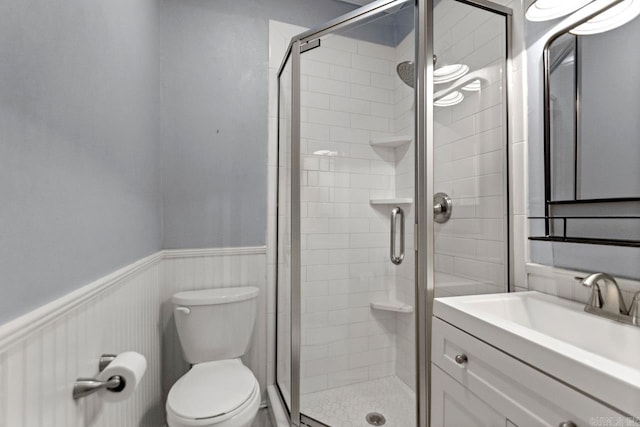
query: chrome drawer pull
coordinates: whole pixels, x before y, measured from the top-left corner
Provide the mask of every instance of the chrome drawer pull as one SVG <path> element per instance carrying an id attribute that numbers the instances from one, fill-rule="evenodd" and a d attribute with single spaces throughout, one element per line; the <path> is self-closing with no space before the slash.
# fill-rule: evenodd
<path id="1" fill-rule="evenodd" d="M 458 354 L 460 355 L 456 355 L 454 359 L 456 363 L 462 365 L 466 363 L 467 363 L 468 359 L 466 355 L 464 354 Z"/>

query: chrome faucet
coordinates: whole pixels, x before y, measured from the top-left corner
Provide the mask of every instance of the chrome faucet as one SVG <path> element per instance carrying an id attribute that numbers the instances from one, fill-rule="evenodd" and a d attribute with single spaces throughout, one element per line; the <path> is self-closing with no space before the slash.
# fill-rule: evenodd
<path id="1" fill-rule="evenodd" d="M 590 304 L 605 311 L 616 314 L 627 314 L 626 307 L 618 285 L 615 279 L 611 276 L 605 273 L 594 273 L 582 280 L 582 285 L 588 287 L 592 288 L 592 295 Z M 605 284 L 605 290 L 604 295 L 598 283 L 601 279 Z"/>
<path id="2" fill-rule="evenodd" d="M 631 306 L 629 309 L 628 315 L 631 317 L 631 322 L 635 325 L 640 326 L 640 290 L 633 295 Z"/>
<path id="3" fill-rule="evenodd" d="M 582 285 L 592 289 L 591 296 L 584 310 L 590 313 L 595 314 L 615 320 L 635 325 L 640 327 L 640 291 L 635 294 L 632 300 L 631 307 L 627 310 L 621 291 L 616 281 L 611 275 L 604 273 L 594 273 L 585 278 L 576 278 L 581 280 Z M 601 288 L 600 282 L 604 282 L 604 288 Z"/>

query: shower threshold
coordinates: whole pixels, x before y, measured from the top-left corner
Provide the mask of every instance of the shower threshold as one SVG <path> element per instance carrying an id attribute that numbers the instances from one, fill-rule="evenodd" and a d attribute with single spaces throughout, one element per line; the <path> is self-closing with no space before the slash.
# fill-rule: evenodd
<path id="1" fill-rule="evenodd" d="M 385 421 L 384 426 L 395 427 L 411 427 L 415 426 L 416 401 L 414 392 L 401 380 L 395 376 L 383 378 L 349 385 L 313 393 L 309 393 L 301 396 L 301 407 L 304 414 L 333 427 L 368 427 L 372 425 L 367 420 L 367 415 L 374 413 L 383 414 Z"/>

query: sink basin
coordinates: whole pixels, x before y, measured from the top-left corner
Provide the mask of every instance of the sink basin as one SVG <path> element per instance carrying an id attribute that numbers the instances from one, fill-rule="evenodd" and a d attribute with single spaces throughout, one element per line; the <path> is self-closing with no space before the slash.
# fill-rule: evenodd
<path id="1" fill-rule="evenodd" d="M 436 298 L 434 304 L 434 315 L 451 324 L 591 396 L 605 402 L 630 415 L 640 418 L 640 327 L 627 325 L 584 312 L 583 304 L 536 292 L 515 293 Z"/>

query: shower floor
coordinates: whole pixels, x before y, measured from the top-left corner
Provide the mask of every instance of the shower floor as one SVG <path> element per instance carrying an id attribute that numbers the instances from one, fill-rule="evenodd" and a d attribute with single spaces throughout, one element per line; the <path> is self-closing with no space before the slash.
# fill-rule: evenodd
<path id="1" fill-rule="evenodd" d="M 414 392 L 396 376 L 384 378 L 308 394 L 301 396 L 301 405 L 302 413 L 333 427 L 369 427 L 370 425 L 365 418 L 368 413 L 373 412 L 381 413 L 386 419 L 385 427 L 410 427 L 415 426 L 416 401 Z"/>

